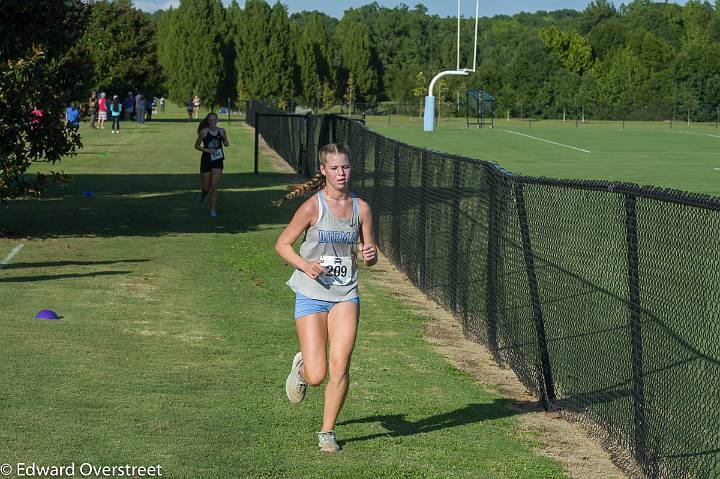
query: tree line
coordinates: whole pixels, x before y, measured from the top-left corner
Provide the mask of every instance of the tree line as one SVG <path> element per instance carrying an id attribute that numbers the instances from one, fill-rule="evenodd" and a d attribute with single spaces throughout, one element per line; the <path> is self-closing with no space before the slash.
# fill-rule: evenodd
<path id="1" fill-rule="evenodd" d="M 313 105 L 358 102 L 373 104 L 381 102 L 417 103 L 435 74 L 456 64 L 456 19 L 428 15 L 425 6 L 386 8 L 374 3 L 346 11 L 340 20 L 316 11 L 291 14 L 278 2 L 271 6 L 263 0 L 247 0 L 243 9 L 235 2 L 224 8 L 220 0 L 181 0 L 178 8 L 156 13 L 158 58 L 164 70 L 169 97 L 179 103 L 195 93 L 222 105 L 226 98 L 257 98 L 284 104 L 291 102 Z M 457 90 L 472 87 L 490 91 L 500 105 L 538 110 L 570 109 L 597 104 L 616 114 L 628 114 L 639 105 L 680 105 L 691 107 L 720 104 L 720 2 L 690 0 L 684 5 L 637 0 L 617 8 L 608 0 L 595 0 L 584 11 L 564 10 L 497 16 L 480 20 L 477 71 L 466 78 L 449 78 L 439 91 L 440 101 L 453 102 Z M 474 18 L 461 21 L 461 66 L 471 66 Z"/>

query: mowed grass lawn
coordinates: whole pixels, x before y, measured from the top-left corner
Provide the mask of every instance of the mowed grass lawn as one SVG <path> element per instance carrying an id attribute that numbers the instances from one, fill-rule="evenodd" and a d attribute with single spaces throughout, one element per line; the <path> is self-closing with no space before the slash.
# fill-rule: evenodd
<path id="1" fill-rule="evenodd" d="M 503 168 L 518 174 L 547 177 L 622 181 L 720 196 L 720 132 L 713 123 L 691 124 L 675 121 L 671 128 L 668 122 L 626 122 L 625 128 L 621 122 L 589 122 L 576 128 L 575 120 L 564 123 L 557 121 L 528 121 L 496 119 L 494 128 L 466 128 L 464 119 L 441 119 L 435 132 L 423 132 L 421 119 L 405 117 L 367 117 L 367 126 L 381 134 L 415 145 L 499 163 Z"/>
<path id="2" fill-rule="evenodd" d="M 0 225 L 15 236 L 0 239 L 0 261 L 21 243 L 24 247 L 0 271 L 0 357 L 2 385 L 0 389 L 0 463 L 34 463 L 47 466 L 88 463 L 95 465 L 161 465 L 164 478 L 346 477 L 528 478 L 565 477 L 562 467 L 534 451 L 536 437 L 520 432 L 509 401 L 451 367 L 423 338 L 422 324 L 429 319 L 415 315 L 386 288 L 370 280 L 373 273 L 363 270 L 361 328 L 352 367 L 352 387 L 337 430 L 344 452 L 332 457 L 317 452 L 316 436 L 322 412 L 322 389 L 312 389 L 303 404 L 291 407 L 284 395 L 284 381 L 297 346 L 292 316 L 293 296 L 284 283 L 291 271 L 274 253 L 272 244 L 298 204 L 275 208 L 269 202 L 283 194 L 288 177 L 252 174 L 252 133 L 237 122 L 227 127 L 230 141 L 217 218 L 194 203 L 198 187 L 198 154 L 192 149 L 196 124 L 183 121 L 180 113 L 161 115 L 143 126 L 125 123 L 119 136 L 82 125 L 84 150 L 55 167 L 73 176 L 68 186 L 52 188 L 44 197 L 0 206 Z M 34 319 L 35 313 L 49 307 L 63 316 L 58 322 Z"/>

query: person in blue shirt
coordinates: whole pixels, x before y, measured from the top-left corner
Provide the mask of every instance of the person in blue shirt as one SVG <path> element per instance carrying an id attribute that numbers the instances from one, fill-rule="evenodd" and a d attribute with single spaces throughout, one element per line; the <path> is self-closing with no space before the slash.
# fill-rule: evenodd
<path id="1" fill-rule="evenodd" d="M 75 102 L 72 102 L 69 107 L 66 108 L 65 119 L 67 127 L 74 130 L 79 130 L 80 121 L 79 120 L 80 114 Z"/>
<path id="2" fill-rule="evenodd" d="M 118 95 L 114 95 L 112 102 L 109 109 L 110 113 L 113 123 L 112 129 L 112 133 L 120 134 L 120 119 L 122 111 L 123 106 L 119 99 Z"/>
<path id="3" fill-rule="evenodd" d="M 134 112 L 134 98 L 131 92 L 129 92 L 123 103 L 125 114 L 124 116 L 126 121 L 131 120 Z"/>

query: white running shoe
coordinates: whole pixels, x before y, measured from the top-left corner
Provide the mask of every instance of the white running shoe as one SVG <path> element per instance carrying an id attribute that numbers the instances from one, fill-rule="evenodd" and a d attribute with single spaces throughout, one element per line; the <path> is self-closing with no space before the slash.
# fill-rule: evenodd
<path id="1" fill-rule="evenodd" d="M 336 453 L 341 450 L 340 446 L 337 444 L 336 435 L 334 430 L 330 431 L 324 432 L 318 432 L 318 437 L 320 450 L 324 452 L 331 453 Z"/>
<path id="2" fill-rule="evenodd" d="M 213 217 L 217 217 L 217 215 L 216 210 L 212 209 L 211 208 L 209 215 L 209 216 Z"/>
<path id="3" fill-rule="evenodd" d="M 286 395 L 290 401 L 295 404 L 299 403 L 304 399 L 307 387 L 307 384 L 300 375 L 300 368 L 303 364 L 301 352 L 298 352 L 293 359 L 291 371 L 286 380 Z"/>

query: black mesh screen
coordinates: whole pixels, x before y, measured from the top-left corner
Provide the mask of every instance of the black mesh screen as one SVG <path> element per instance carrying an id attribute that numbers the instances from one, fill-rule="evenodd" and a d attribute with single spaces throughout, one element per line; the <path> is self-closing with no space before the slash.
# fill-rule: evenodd
<path id="1" fill-rule="evenodd" d="M 378 246 L 423 292 L 453 312 L 469 337 L 488 346 L 498 360 L 509 366 L 546 407 L 557 407 L 586 421 L 596 433 L 628 452 L 627 470 L 639 467 L 649 477 L 720 477 L 720 285 L 720 198 L 621 183 L 524 177 L 508 173 L 495 164 L 418 148 L 387 138 L 366 129 L 361 123 L 337 116 L 307 116 L 304 120 L 306 135 L 290 135 L 286 120 L 261 120 L 259 136 L 272 145 L 288 164 L 295 164 L 298 151 L 305 152 L 305 172 L 315 174 L 318 146 L 332 141 L 350 145 L 354 190 L 372 205 Z"/>

